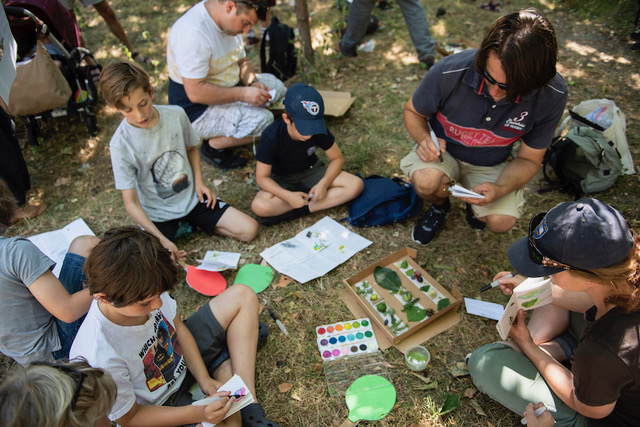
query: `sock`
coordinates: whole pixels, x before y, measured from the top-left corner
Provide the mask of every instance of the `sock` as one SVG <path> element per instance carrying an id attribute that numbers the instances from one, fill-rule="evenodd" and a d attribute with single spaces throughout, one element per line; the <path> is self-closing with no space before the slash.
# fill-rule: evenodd
<path id="1" fill-rule="evenodd" d="M 295 209 L 280 215 L 268 217 L 262 217 L 261 222 L 263 226 L 270 226 L 275 225 L 282 222 L 288 221 L 302 217 L 310 214 L 309 207 L 306 205 L 299 208 Z"/>
<path id="2" fill-rule="evenodd" d="M 433 203 L 432 206 L 438 209 L 443 210 L 448 212 L 450 209 L 450 202 L 448 198 L 447 197 L 446 201 L 440 204 L 437 204 Z"/>

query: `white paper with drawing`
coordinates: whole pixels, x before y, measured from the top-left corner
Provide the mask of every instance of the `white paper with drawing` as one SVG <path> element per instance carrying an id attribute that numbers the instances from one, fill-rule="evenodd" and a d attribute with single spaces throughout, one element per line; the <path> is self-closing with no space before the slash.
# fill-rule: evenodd
<path id="1" fill-rule="evenodd" d="M 196 269 L 210 271 L 224 271 L 230 269 L 237 269 L 238 264 L 241 254 L 239 253 L 212 251 L 207 251 L 203 259 L 198 261 L 201 263 Z"/>
<path id="2" fill-rule="evenodd" d="M 238 397 L 229 410 L 225 418 L 225 419 L 239 411 L 255 401 L 252 394 L 240 376 L 235 373 L 232 378 L 220 387 L 217 391 L 228 391 L 232 394 L 244 396 L 242 397 Z M 204 395 L 195 382 L 195 387 L 191 387 L 190 391 L 193 397 L 197 399 L 196 393 L 205 398 L 193 402 L 192 405 L 197 406 L 205 406 L 218 399 L 204 397 Z M 204 422 L 202 422 L 202 427 L 207 427 L 214 426 L 215 424 Z"/>
<path id="3" fill-rule="evenodd" d="M 501 338 L 505 340 L 509 333 L 512 324 L 515 319 L 519 309 L 530 310 L 548 304 L 553 301 L 552 294 L 551 279 L 539 278 L 528 278 L 513 289 L 513 294 L 506 307 L 504 313 L 496 326 Z"/>
<path id="4" fill-rule="evenodd" d="M 315 224 L 305 229 L 292 238 L 277 244 L 263 251 L 260 255 L 274 268 L 279 272 L 288 276 L 301 283 L 320 277 L 347 260 L 361 250 L 369 246 L 372 242 L 348 230 L 329 217 L 325 217 Z"/>

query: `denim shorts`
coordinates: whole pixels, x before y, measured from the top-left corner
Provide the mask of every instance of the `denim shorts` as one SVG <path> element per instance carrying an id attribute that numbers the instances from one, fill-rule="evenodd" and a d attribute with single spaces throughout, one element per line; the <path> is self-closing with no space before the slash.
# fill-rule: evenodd
<path id="1" fill-rule="evenodd" d="M 73 294 L 84 289 L 83 285 L 86 281 L 86 277 L 83 272 L 83 268 L 86 258 L 74 253 L 66 253 L 58 279 L 62 284 L 69 294 Z M 55 359 L 68 358 L 71 346 L 76 335 L 86 315 L 84 315 L 72 323 L 66 323 L 56 318 L 55 319 L 57 326 L 61 349 L 52 353 Z"/>

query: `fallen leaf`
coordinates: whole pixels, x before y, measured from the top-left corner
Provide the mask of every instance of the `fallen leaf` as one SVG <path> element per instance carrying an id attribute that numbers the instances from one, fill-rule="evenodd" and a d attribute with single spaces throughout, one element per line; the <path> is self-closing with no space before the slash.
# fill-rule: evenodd
<path id="1" fill-rule="evenodd" d="M 474 388 L 468 388 L 463 392 L 462 397 L 468 398 L 470 399 L 475 395 L 476 391 Z"/>
<path id="2" fill-rule="evenodd" d="M 282 275 L 279 280 L 278 283 L 273 286 L 274 290 L 276 288 L 283 288 L 289 285 L 292 281 L 292 280 L 289 276 L 283 275 Z"/>
<path id="3" fill-rule="evenodd" d="M 458 408 L 459 404 L 460 395 L 446 395 L 444 404 L 443 405 L 440 411 L 440 415 L 443 415 L 452 411 Z"/>
<path id="4" fill-rule="evenodd" d="M 414 389 L 421 390 L 432 390 L 437 388 L 438 387 L 438 383 L 436 382 L 431 382 L 431 383 L 414 387 Z"/>
<path id="5" fill-rule="evenodd" d="M 469 375 L 469 371 L 468 368 L 464 362 L 459 362 L 449 368 L 449 372 L 455 377 L 460 377 L 464 376 Z"/>
<path id="6" fill-rule="evenodd" d="M 222 184 L 223 181 L 220 179 L 215 179 L 213 182 L 214 186 L 217 187 Z"/>
<path id="7" fill-rule="evenodd" d="M 461 267 L 457 267 L 456 270 L 459 274 L 464 275 L 466 274 L 466 271 Z"/>
<path id="8" fill-rule="evenodd" d="M 54 186 L 57 187 L 64 185 L 67 185 L 70 181 L 70 177 L 60 177 L 55 181 Z"/>
<path id="9" fill-rule="evenodd" d="M 393 365 L 385 361 L 381 364 L 386 367 L 390 369 L 394 369 L 395 367 L 395 365 Z"/>
<path id="10" fill-rule="evenodd" d="M 298 401 L 302 401 L 302 399 L 294 392 L 293 394 L 292 392 L 291 398 Z"/>
<path id="11" fill-rule="evenodd" d="M 490 427 L 495 427 L 493 424 L 488 421 L 487 422 L 487 426 Z"/>
<path id="12" fill-rule="evenodd" d="M 412 372 L 409 373 L 415 376 L 424 382 L 428 384 L 432 382 L 432 380 L 419 374 Z"/>
<path id="13" fill-rule="evenodd" d="M 288 383 L 284 382 L 286 383 L 280 383 L 282 384 L 278 385 L 278 388 L 281 393 L 285 393 L 289 391 L 293 386 L 293 384 L 292 383 Z"/>
<path id="14" fill-rule="evenodd" d="M 470 401 L 471 405 L 474 409 L 478 415 L 485 416 L 487 416 L 483 409 L 482 409 L 480 405 L 475 399 L 471 399 Z M 490 422 L 489 425 L 491 425 Z"/>

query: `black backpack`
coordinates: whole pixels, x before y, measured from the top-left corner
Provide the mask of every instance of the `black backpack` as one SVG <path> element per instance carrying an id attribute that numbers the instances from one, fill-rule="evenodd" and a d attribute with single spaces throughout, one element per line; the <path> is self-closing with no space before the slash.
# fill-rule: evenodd
<path id="1" fill-rule="evenodd" d="M 285 24 L 280 23 L 277 17 L 272 17 L 270 25 L 264 33 L 261 42 L 260 58 L 261 60 L 261 72 L 274 74 L 280 81 L 284 81 L 295 75 L 297 64 L 297 56 L 294 44 L 295 35 L 293 29 Z M 266 52 L 267 42 L 266 37 L 268 33 L 269 37 L 269 56 L 267 59 Z"/>

